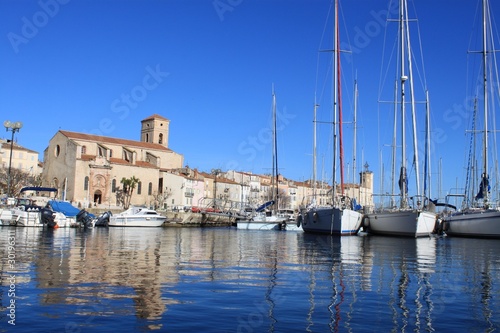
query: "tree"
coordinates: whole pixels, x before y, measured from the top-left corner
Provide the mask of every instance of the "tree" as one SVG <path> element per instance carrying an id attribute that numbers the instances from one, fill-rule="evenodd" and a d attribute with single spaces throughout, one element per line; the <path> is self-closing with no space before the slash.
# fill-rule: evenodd
<path id="1" fill-rule="evenodd" d="M 278 203 L 279 207 L 274 207 L 277 209 L 281 209 L 285 208 L 289 206 L 291 202 L 291 197 L 290 197 L 285 189 L 278 189 L 278 193 L 277 194 L 278 198 Z M 270 187 L 268 190 L 267 195 L 265 198 L 274 199 L 274 198 L 276 194 L 276 190 L 274 187 L 274 189 Z"/>
<path id="2" fill-rule="evenodd" d="M 10 195 L 14 197 L 19 197 L 20 191 L 23 187 L 30 186 L 41 186 L 41 176 L 34 176 L 29 172 L 23 171 L 20 169 L 15 168 L 11 168 L 10 177 Z M 8 169 L 2 168 L 0 171 L 0 186 L 1 192 L 7 194 L 9 181 Z"/>
<path id="3" fill-rule="evenodd" d="M 124 209 L 128 209 L 130 205 L 132 195 L 134 190 L 136 186 L 139 182 L 140 180 L 134 176 L 127 178 L 123 177 L 121 180 L 121 184 L 123 184 L 123 203 Z"/>
<path id="4" fill-rule="evenodd" d="M 163 205 L 166 201 L 172 194 L 172 190 L 167 187 L 166 186 L 163 192 L 164 193 L 155 193 L 153 194 L 154 202 L 154 207 L 156 210 L 159 206 L 160 207 L 163 209 Z"/>

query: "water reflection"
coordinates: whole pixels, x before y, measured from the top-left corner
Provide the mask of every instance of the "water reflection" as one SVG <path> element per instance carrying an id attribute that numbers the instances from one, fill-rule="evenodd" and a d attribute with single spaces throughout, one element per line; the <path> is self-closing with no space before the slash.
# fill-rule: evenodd
<path id="1" fill-rule="evenodd" d="M 435 238 L 397 238 L 378 236 L 335 237 L 302 233 L 266 232 L 230 229 L 97 228 L 93 230 L 22 228 L 15 228 L 18 282 L 33 293 L 24 301 L 23 306 L 32 308 L 34 322 L 53 316 L 65 319 L 66 329 L 88 327 L 95 325 L 120 325 L 120 318 L 136 318 L 136 329 L 151 329 L 256 332 L 275 332 L 296 330 L 312 332 L 355 332 L 372 328 L 382 331 L 436 331 L 465 329 L 457 323 L 465 316 L 482 331 L 491 331 L 499 327 L 494 315 L 498 310 L 499 287 L 494 283 L 500 279 L 500 243 L 494 240 L 482 240 Z M 7 238 L 4 227 L 0 236 L 0 246 L 5 253 Z M 6 275 L 5 259 L 1 264 Z"/>
<path id="2" fill-rule="evenodd" d="M 391 316 L 391 330 L 404 331 L 409 329 L 422 330 L 433 330 L 432 313 L 433 309 L 431 277 L 435 270 L 436 258 L 436 238 L 408 238 L 380 237 L 368 237 L 366 250 L 373 258 L 373 271 L 372 276 L 378 279 L 377 294 L 388 295 L 387 311 L 379 313 L 382 318 Z"/>

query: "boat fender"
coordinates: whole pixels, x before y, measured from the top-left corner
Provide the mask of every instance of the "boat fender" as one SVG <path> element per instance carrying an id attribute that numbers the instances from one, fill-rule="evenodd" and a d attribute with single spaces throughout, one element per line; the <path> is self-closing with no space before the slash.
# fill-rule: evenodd
<path id="1" fill-rule="evenodd" d="M 364 228 L 369 228 L 370 224 L 370 220 L 369 217 L 365 216 L 364 215 L 362 222 L 363 229 Z"/>
<path id="2" fill-rule="evenodd" d="M 434 228 L 433 233 L 436 234 L 440 235 L 442 232 L 443 223 L 442 219 L 438 218 L 439 219 L 436 219 Z"/>
<path id="3" fill-rule="evenodd" d="M 447 232 L 449 228 L 449 226 L 448 222 L 444 221 L 442 223 L 442 230 L 443 232 Z"/>
<path id="4" fill-rule="evenodd" d="M 296 219 L 296 223 L 297 227 L 300 227 L 302 220 L 302 214 L 298 214 L 297 218 Z"/>
<path id="5" fill-rule="evenodd" d="M 315 212 L 313 214 L 313 221 L 315 224 L 318 220 L 318 214 L 319 213 Z"/>

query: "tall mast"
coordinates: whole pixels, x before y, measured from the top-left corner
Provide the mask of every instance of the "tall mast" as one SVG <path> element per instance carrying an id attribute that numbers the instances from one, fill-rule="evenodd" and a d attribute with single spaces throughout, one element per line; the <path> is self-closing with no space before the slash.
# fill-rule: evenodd
<path id="1" fill-rule="evenodd" d="M 419 162 L 417 136 L 416 113 L 414 90 L 413 74 L 411 56 L 412 56 L 410 43 L 409 20 L 407 4 L 405 0 L 406 32 L 407 59 L 408 63 L 409 82 L 410 94 L 410 101 L 412 121 L 413 137 L 413 159 L 415 166 L 416 193 L 416 194 L 421 196 L 420 187 L 420 181 Z"/>
<path id="2" fill-rule="evenodd" d="M 356 183 L 356 165 L 357 161 L 356 160 L 356 155 L 357 145 L 356 147 L 357 139 L 357 125 L 356 127 L 357 121 L 357 104 L 358 96 L 357 79 L 355 80 L 354 89 L 354 107 L 353 128 L 353 183 Z"/>
<path id="3" fill-rule="evenodd" d="M 487 0 L 483 0 L 483 62 L 483 82 L 484 116 L 484 122 L 483 145 L 483 173 L 481 183 L 487 185 L 483 183 L 487 178 L 488 173 L 488 159 L 487 155 L 488 147 L 488 111 L 487 74 L 487 19 L 488 21 L 487 12 Z M 483 187 L 484 203 L 487 204 L 488 200 L 488 192 L 487 188 Z"/>
<path id="4" fill-rule="evenodd" d="M 394 106 L 394 116 L 393 125 L 394 123 L 393 131 L 392 152 L 391 171 L 391 175 L 393 175 L 391 178 L 391 207 L 395 206 L 394 200 L 395 190 L 396 167 L 397 142 L 397 123 L 398 105 L 397 100 L 398 82 L 399 81 L 395 80 L 394 89 L 394 99 L 395 97 Z"/>
<path id="5" fill-rule="evenodd" d="M 425 148 L 426 150 L 425 154 L 424 169 L 424 196 L 430 199 L 431 193 L 431 180 L 430 167 L 431 169 L 430 160 L 430 113 L 429 100 L 428 91 L 426 91 L 426 127 Z"/>
<path id="6" fill-rule="evenodd" d="M 275 204 L 273 206 L 275 211 L 279 208 L 279 204 L 278 200 L 279 194 L 278 186 L 279 182 L 278 175 L 278 170 L 277 147 L 277 132 L 276 99 L 273 85 L 272 97 L 273 119 L 273 140 L 274 138 L 273 145 L 273 172 L 272 176 L 273 178 L 272 182 L 276 185 L 273 188 L 273 199 L 275 200 Z"/>
<path id="7" fill-rule="evenodd" d="M 401 156 L 402 157 L 399 184 L 401 196 L 401 208 L 406 207 L 407 194 L 406 153 L 405 123 L 405 82 L 408 78 L 405 74 L 405 46 L 404 10 L 404 0 L 400 0 L 400 10 L 399 14 L 400 18 L 399 29 L 400 27 L 401 51 L 401 59 L 400 63 L 401 69 L 401 78 L 400 76 L 401 84 L 401 106 L 400 104 L 401 112 L 401 122 L 402 126 L 401 131 L 402 135 Z"/>
<path id="8" fill-rule="evenodd" d="M 316 135 L 317 117 L 317 108 L 319 105 L 315 103 L 314 107 L 313 128 L 313 199 L 315 204 L 316 202 L 317 180 L 317 144 L 316 139 L 317 133 Z"/>
<path id="9" fill-rule="evenodd" d="M 342 106 L 342 93 L 340 80 L 341 80 L 340 46 L 340 42 L 338 24 L 338 13 L 336 14 L 337 20 L 337 25 L 336 23 L 337 31 L 337 39 L 336 43 L 337 43 L 335 47 L 337 51 L 336 55 L 337 69 L 337 79 L 338 101 L 339 137 L 339 162 L 341 182 L 341 195 L 344 196 L 344 165 L 343 142 L 343 129 Z"/>

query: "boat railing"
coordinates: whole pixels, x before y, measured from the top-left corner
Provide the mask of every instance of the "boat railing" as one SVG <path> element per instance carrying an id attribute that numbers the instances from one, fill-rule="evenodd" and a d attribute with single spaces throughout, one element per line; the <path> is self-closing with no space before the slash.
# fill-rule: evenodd
<path id="1" fill-rule="evenodd" d="M 427 196 L 423 195 L 415 195 L 408 197 L 405 202 L 401 202 L 401 194 L 392 194 L 386 193 L 384 194 L 372 194 L 372 196 L 380 197 L 379 204 L 376 205 L 370 208 L 376 212 L 391 210 L 411 209 L 412 210 L 414 209 L 418 210 L 429 209 L 431 206 L 431 200 Z"/>
<path id="2" fill-rule="evenodd" d="M 371 197 L 379 197 L 379 203 L 377 204 L 373 207 L 373 211 L 376 212 L 391 210 L 397 210 L 401 208 L 400 200 L 396 200 L 395 198 L 401 199 L 400 198 L 402 197 L 398 194 L 388 194 L 390 193 L 378 194 L 374 193 Z"/>
<path id="3" fill-rule="evenodd" d="M 457 209 L 456 210 L 457 205 L 452 205 L 450 202 L 451 199 L 456 198 L 454 199 L 460 198 L 461 202 L 462 209 L 466 209 L 466 195 L 462 193 L 450 193 L 445 196 L 445 208 L 443 212 L 443 215 L 447 215 L 451 214 L 451 212 L 450 208 L 454 208 L 455 212 Z"/>

